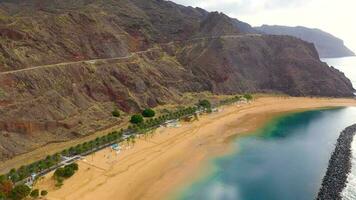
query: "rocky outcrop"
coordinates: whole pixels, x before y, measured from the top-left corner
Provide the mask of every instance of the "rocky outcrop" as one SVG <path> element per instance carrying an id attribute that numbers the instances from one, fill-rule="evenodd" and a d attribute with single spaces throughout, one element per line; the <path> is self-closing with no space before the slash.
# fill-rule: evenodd
<path id="1" fill-rule="evenodd" d="M 154 107 L 166 103 L 182 103 L 182 94 L 208 91 L 217 94 L 229 94 L 249 92 L 275 92 L 298 96 L 314 95 L 321 96 L 349 97 L 353 95 L 353 89 L 349 80 L 340 72 L 321 62 L 313 45 L 293 37 L 262 35 L 256 34 L 249 25 L 220 13 L 210 13 L 201 9 L 181 6 L 168 1 L 158 0 L 45 0 L 11 1 L 5 0 L 0 2 L 0 80 L 0 161 L 25 152 L 52 141 L 61 141 L 83 136 L 121 122 L 111 116 L 111 112 L 115 107 L 126 113 L 136 112 L 146 107 Z"/>
<path id="2" fill-rule="evenodd" d="M 353 56 L 355 55 L 351 50 L 347 48 L 342 40 L 330 34 L 319 29 L 313 29 L 299 26 L 295 27 L 279 26 L 274 26 L 264 25 L 260 27 L 255 27 L 255 29 L 267 34 L 282 35 L 287 35 L 294 36 L 309 42 L 314 43 L 319 53 L 320 57 L 324 58 L 337 57 L 342 57 Z"/>
<path id="3" fill-rule="evenodd" d="M 342 131 L 339 137 L 334 151 L 329 162 L 328 168 L 325 176 L 324 176 L 321 188 L 316 199 L 319 200 L 342 200 L 341 194 L 347 183 L 347 177 L 351 170 L 352 165 L 351 161 L 352 157 L 351 145 L 353 141 L 356 134 L 356 124 L 349 127 Z"/>

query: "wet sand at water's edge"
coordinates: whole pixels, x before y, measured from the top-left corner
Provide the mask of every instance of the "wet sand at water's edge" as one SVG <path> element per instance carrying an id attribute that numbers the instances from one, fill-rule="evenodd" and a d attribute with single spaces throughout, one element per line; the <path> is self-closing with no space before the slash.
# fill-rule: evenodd
<path id="1" fill-rule="evenodd" d="M 229 152 L 230 148 L 229 141 L 232 137 L 254 131 L 274 116 L 284 113 L 325 107 L 356 106 L 356 100 L 348 99 L 289 98 L 285 97 L 262 97 L 248 104 L 224 106 L 220 112 L 202 116 L 196 122 L 182 123 L 180 128 L 159 128 L 153 134 L 137 138 L 135 144 L 130 145 L 123 143 L 124 149 L 118 154 L 108 148 L 88 156 L 79 162 L 79 171 L 72 177 L 64 182 L 63 186 L 59 189 L 55 188 L 51 173 L 40 180 L 36 187 L 49 190 L 48 199 L 53 200 L 57 199 L 76 200 L 110 200 L 123 199 L 127 200 L 144 199 L 166 199 L 186 183 L 195 179 L 209 171 L 206 166 L 209 159 Z"/>

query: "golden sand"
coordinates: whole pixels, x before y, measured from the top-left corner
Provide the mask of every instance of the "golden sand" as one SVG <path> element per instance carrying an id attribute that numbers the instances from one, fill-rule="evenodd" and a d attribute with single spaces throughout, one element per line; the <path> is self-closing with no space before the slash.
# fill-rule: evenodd
<path id="1" fill-rule="evenodd" d="M 48 199 L 53 200 L 61 199 L 70 200 L 126 200 L 149 199 L 166 199 L 179 188 L 188 182 L 199 177 L 207 170 L 206 163 L 210 158 L 229 152 L 229 139 L 234 136 L 253 131 L 264 124 L 272 117 L 281 113 L 325 107 L 346 106 L 356 106 L 356 100 L 348 99 L 289 98 L 284 97 L 262 97 L 249 104 L 225 106 L 220 112 L 202 116 L 198 121 L 183 124 L 178 128 L 158 128 L 154 134 L 137 138 L 134 145 L 125 144 L 121 153 L 117 154 L 109 148 L 88 156 L 79 162 L 79 171 L 72 177 L 64 182 L 63 186 L 59 189 L 55 188 L 51 173 L 38 182 L 36 187 L 49 190 Z"/>

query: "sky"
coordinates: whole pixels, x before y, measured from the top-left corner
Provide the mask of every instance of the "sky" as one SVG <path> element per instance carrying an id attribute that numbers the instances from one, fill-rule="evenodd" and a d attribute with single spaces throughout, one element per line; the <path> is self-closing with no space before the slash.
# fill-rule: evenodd
<path id="1" fill-rule="evenodd" d="M 313 28 L 318 28 L 330 33 L 343 40 L 348 47 L 356 53 L 356 0 L 171 0 L 174 2 L 188 6 L 199 7 L 211 11 L 218 11 L 248 23 L 254 26 L 259 26 L 263 24 L 276 25 L 299 26 L 297 25 Z"/>

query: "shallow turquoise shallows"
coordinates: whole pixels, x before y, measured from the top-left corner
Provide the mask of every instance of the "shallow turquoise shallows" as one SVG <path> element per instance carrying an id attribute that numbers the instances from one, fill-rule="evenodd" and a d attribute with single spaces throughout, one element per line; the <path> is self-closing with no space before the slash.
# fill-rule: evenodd
<path id="1" fill-rule="evenodd" d="M 311 200 L 315 198 L 327 168 L 328 162 L 339 134 L 344 128 L 356 122 L 356 108 L 351 107 L 349 108 L 343 108 L 304 112 L 300 113 L 290 114 L 276 118 L 252 135 L 237 138 L 233 143 L 235 151 L 229 155 L 215 159 L 211 164 L 214 170 L 205 177 L 193 183 L 182 189 L 177 198 L 181 200 Z"/>

